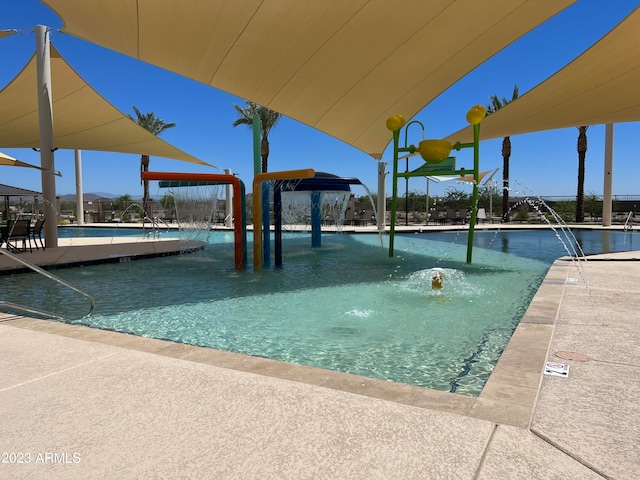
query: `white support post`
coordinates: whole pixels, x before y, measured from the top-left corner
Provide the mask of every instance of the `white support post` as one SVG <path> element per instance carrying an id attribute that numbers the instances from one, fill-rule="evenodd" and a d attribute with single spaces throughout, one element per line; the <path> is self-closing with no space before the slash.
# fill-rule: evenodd
<path id="1" fill-rule="evenodd" d="M 378 161 L 378 182 L 377 203 L 378 231 L 384 231 L 386 222 L 386 190 L 385 186 L 386 174 L 386 162 Z"/>
<path id="2" fill-rule="evenodd" d="M 605 145 L 604 168 L 603 208 L 602 219 L 602 224 L 605 228 L 611 226 L 612 222 L 612 183 L 613 161 L 613 148 L 614 126 L 613 124 L 606 124 L 605 131 Z"/>
<path id="3" fill-rule="evenodd" d="M 76 202 L 77 206 L 76 211 L 77 225 L 84 225 L 84 207 L 83 196 L 82 173 L 82 166 L 81 151 L 76 149 L 74 152 L 75 164 L 76 186 Z"/>
<path id="4" fill-rule="evenodd" d="M 37 91 L 39 118 L 40 140 L 40 151 L 42 172 L 41 176 L 42 180 L 43 206 L 46 221 L 44 227 L 45 242 L 47 248 L 58 247 L 57 219 L 54 156 L 53 133 L 53 119 L 51 85 L 50 45 L 49 40 L 49 30 L 47 26 L 39 25 L 35 27 L 36 46 L 37 82 Z"/>
<path id="5" fill-rule="evenodd" d="M 429 215 L 430 211 L 429 206 L 430 201 L 429 200 L 429 190 L 430 178 L 426 176 L 426 185 L 425 206 L 426 207 L 425 214 L 425 225 L 429 225 Z"/>
<path id="6" fill-rule="evenodd" d="M 233 186 L 230 184 L 226 184 L 226 197 L 225 220 L 225 225 L 229 228 L 233 228 Z M 225 174 L 229 175 L 233 174 L 231 169 L 225 169 L 224 172 Z"/>

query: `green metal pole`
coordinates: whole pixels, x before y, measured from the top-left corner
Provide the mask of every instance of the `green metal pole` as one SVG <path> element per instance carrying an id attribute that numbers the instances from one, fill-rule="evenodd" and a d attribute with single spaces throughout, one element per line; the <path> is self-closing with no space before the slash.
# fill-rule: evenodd
<path id="1" fill-rule="evenodd" d="M 478 123 L 473 125 L 474 137 L 474 167 L 473 171 L 474 179 L 472 198 L 471 215 L 468 239 L 467 258 L 467 263 L 472 263 L 472 257 L 474 233 L 477 216 L 478 189 L 479 177 L 479 134 L 480 124 Z"/>
<path id="2" fill-rule="evenodd" d="M 394 240 L 396 216 L 397 200 L 397 191 L 398 157 L 399 129 L 398 130 L 393 131 L 393 145 L 394 149 L 393 170 L 392 201 L 390 220 L 389 254 L 389 257 L 393 257 L 394 253 Z"/>

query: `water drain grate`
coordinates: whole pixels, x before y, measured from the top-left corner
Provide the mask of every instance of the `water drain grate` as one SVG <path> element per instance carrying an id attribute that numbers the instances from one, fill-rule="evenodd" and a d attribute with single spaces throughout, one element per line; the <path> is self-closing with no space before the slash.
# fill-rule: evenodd
<path id="1" fill-rule="evenodd" d="M 581 362 L 586 362 L 590 360 L 586 355 L 580 353 L 567 351 L 559 351 L 555 353 L 556 358 L 557 357 L 565 360 Z"/>

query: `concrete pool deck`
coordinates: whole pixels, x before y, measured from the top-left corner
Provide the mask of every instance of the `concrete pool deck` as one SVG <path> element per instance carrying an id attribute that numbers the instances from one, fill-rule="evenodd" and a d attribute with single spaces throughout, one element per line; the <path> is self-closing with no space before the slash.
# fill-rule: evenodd
<path id="1" fill-rule="evenodd" d="M 589 257 L 587 263 L 558 259 L 549 271 L 480 396 L 474 398 L 253 357 L 54 322 L 0 314 L 0 478 L 209 478 L 450 479 L 636 479 L 640 471 L 640 357 L 637 321 L 640 302 L 640 251 Z M 542 375 L 546 360 L 570 365 L 568 377 Z M 94 252 L 114 247 L 93 245 Z"/>

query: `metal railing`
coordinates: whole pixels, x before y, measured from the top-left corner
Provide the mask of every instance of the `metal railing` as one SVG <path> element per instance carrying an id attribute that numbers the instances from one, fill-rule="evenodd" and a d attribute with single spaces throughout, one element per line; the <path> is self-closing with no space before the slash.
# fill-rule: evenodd
<path id="1" fill-rule="evenodd" d="M 630 211 L 627 216 L 623 229 L 625 231 L 627 231 L 632 230 L 633 226 L 633 211 Z"/>
<path id="2" fill-rule="evenodd" d="M 0 254 L 7 256 L 15 261 L 44 276 L 86 297 L 90 303 L 90 307 L 89 312 L 79 318 L 87 318 L 91 316 L 95 310 L 95 301 L 90 295 L 64 280 L 56 276 L 36 265 L 0 247 Z M 33 307 L 25 306 L 2 300 L 0 300 L 0 310 L 4 311 L 9 310 L 16 311 L 27 314 L 34 314 L 46 317 L 67 321 L 77 320 L 54 313 L 46 311 Z"/>
<path id="3" fill-rule="evenodd" d="M 151 234 L 151 238 L 155 239 L 159 239 L 161 234 L 161 224 L 165 225 L 163 229 L 165 232 L 170 230 L 169 226 L 164 220 L 157 217 L 150 218 L 146 216 L 143 219 L 143 223 L 142 234 L 144 238 L 148 238 Z M 151 232 L 147 233 L 146 230 L 146 224 L 147 222 L 151 223 Z"/>

